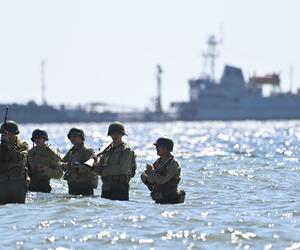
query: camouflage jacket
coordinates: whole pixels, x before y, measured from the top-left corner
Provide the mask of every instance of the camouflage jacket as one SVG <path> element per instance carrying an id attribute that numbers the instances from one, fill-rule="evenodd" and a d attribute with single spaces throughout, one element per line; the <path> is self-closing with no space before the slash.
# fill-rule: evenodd
<path id="1" fill-rule="evenodd" d="M 44 176 L 48 177 L 49 178 L 53 178 L 58 179 L 62 177 L 63 171 L 60 162 L 61 158 L 59 154 L 48 146 L 44 145 L 40 147 L 35 146 L 28 151 L 27 164 L 29 175 L 32 178 L 38 178 Z"/>
<path id="2" fill-rule="evenodd" d="M 63 157 L 62 162 L 64 162 L 63 167 L 66 173 L 65 174 L 65 178 L 66 178 L 68 182 L 90 182 L 91 180 L 95 180 L 95 176 L 96 177 L 98 178 L 96 174 L 87 167 L 83 165 L 86 161 L 90 159 L 93 154 L 93 149 L 85 147 L 85 146 L 86 145 L 82 144 L 81 145 L 72 147 L 67 154 Z"/>
<path id="3" fill-rule="evenodd" d="M 110 176 L 114 176 L 125 175 L 130 177 L 130 178 L 134 177 L 136 169 L 136 156 L 133 150 L 125 142 L 117 146 L 111 145 L 102 152 L 99 161 L 94 168 L 97 173 L 103 177 Z"/>
<path id="4" fill-rule="evenodd" d="M 167 183 L 173 179 L 175 178 L 179 178 L 180 176 L 181 169 L 179 163 L 173 158 L 175 157 L 171 157 L 169 160 L 162 162 L 162 159 L 160 158 L 154 162 L 153 167 L 154 165 L 154 169 L 150 171 L 145 171 L 148 176 L 148 181 L 153 184 L 156 185 L 162 185 Z"/>
<path id="5" fill-rule="evenodd" d="M 24 178 L 25 174 L 26 164 L 26 160 L 28 152 L 28 145 L 27 143 L 22 141 L 17 137 L 17 138 L 16 142 L 12 144 L 8 144 L 6 143 L 0 144 L 0 178 L 7 178 L 5 177 L 14 178 Z"/>

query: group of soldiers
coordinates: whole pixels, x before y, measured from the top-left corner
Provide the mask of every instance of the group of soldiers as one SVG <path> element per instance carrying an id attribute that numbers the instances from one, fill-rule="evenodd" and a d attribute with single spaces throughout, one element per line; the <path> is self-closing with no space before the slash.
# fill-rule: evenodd
<path id="1" fill-rule="evenodd" d="M 28 144 L 19 138 L 19 128 L 17 123 L 13 121 L 6 121 L 1 127 L 0 162 L 0 204 L 15 203 L 25 203 L 26 191 L 43 192 L 47 193 L 51 192 L 50 179 L 58 179 L 62 178 L 67 181 L 69 194 L 78 195 L 93 195 L 98 185 L 98 176 L 101 176 L 102 186 L 102 190 L 101 197 L 113 200 L 129 200 L 129 184 L 131 179 L 135 176 L 136 168 L 136 156 L 133 150 L 123 140 L 123 136 L 126 135 L 124 125 L 119 122 L 113 122 L 109 126 L 107 135 L 111 137 L 112 142 L 101 151 L 96 153 L 85 145 L 85 138 L 84 131 L 79 128 L 71 128 L 67 136 L 73 146 L 62 159 L 57 152 L 51 148 L 47 142 L 49 138 L 46 130 L 36 129 L 32 132 L 31 139 L 33 143 L 33 147 L 28 150 Z M 171 139 L 161 137 L 154 143 L 159 157 L 153 164 L 147 164 L 146 169 L 141 175 L 141 179 L 151 192 L 152 199 L 157 203 L 165 204 L 168 203 L 175 204 L 184 202 L 186 192 L 177 190 L 180 179 L 180 166 L 171 153 L 173 151 L 174 143 Z"/>

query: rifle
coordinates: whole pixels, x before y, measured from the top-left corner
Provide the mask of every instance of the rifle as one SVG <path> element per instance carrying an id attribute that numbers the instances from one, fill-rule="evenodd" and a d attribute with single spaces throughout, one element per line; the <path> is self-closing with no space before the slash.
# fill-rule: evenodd
<path id="1" fill-rule="evenodd" d="M 106 145 L 102 151 L 101 149 L 93 155 L 95 156 L 91 158 L 85 162 L 84 163 L 85 166 L 92 168 L 96 160 L 95 158 L 99 158 L 102 155 L 111 147 L 112 143 L 108 144 L 107 147 Z"/>
<path id="2" fill-rule="evenodd" d="M 4 120 L 3 126 L 2 124 L 1 129 L 1 133 L 5 133 L 5 127 L 7 122 L 8 114 L 8 106 L 6 106 Z M 5 150 L 3 145 L 4 143 L 3 137 L 1 137 L 1 146 L 3 154 Z"/>
<path id="3" fill-rule="evenodd" d="M 5 131 L 5 127 L 7 122 L 8 114 L 8 106 L 6 106 L 4 120 L 4 122 L 2 126 L 1 132 L 3 133 Z"/>
<path id="4" fill-rule="evenodd" d="M 157 167 L 156 172 L 161 173 L 165 170 L 165 169 L 170 163 L 174 158 L 175 157 L 171 155 L 171 157 L 166 161 L 158 168 Z"/>
<path id="5" fill-rule="evenodd" d="M 146 185 L 151 192 L 153 191 L 153 183 L 149 182 L 147 179 L 147 171 L 146 171 L 142 173 L 141 178 L 142 182 Z M 171 157 L 166 161 L 158 168 L 155 169 L 156 172 L 160 174 L 162 173 L 174 158 L 175 157 L 171 155 Z"/>

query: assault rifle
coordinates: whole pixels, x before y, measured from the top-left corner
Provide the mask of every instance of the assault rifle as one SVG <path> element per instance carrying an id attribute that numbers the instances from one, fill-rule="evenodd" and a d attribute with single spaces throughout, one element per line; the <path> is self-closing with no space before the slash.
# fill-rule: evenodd
<path id="1" fill-rule="evenodd" d="M 3 135 L 4 134 L 6 133 L 5 129 L 7 121 L 8 115 L 8 106 L 6 106 L 4 120 L 2 127 L 1 125 L 1 131 L 0 131 Z M 1 139 L 2 151 L 4 151 L 4 148 L 3 144 L 5 144 L 4 141 L 3 137 L 1 135 Z"/>
<path id="2" fill-rule="evenodd" d="M 110 144 L 104 147 L 104 149 L 97 152 L 93 155 L 93 157 L 88 160 L 83 164 L 86 166 L 92 168 L 94 164 L 102 154 L 103 154 L 108 150 L 109 150 L 112 145 L 112 143 L 110 143 Z"/>
<path id="3" fill-rule="evenodd" d="M 4 133 L 5 131 L 5 127 L 7 122 L 8 114 L 8 106 L 6 106 L 4 120 L 3 124 L 1 128 L 1 133 Z"/>

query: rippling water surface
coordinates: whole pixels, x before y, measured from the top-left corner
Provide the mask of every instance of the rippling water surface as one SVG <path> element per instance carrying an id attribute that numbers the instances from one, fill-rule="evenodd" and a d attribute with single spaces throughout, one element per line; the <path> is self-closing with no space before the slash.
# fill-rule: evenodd
<path id="1" fill-rule="evenodd" d="M 53 190 L 52 194 L 28 193 L 26 205 L 11 204 L 0 207 L 0 229 L 1 249 L 178 249 L 300 249 L 300 180 L 299 151 L 300 121 L 260 122 L 240 122 L 146 123 L 135 123 L 127 124 L 127 131 L 129 135 L 126 139 L 137 153 L 138 169 L 136 177 L 131 181 L 130 202 L 112 201 L 100 198 L 101 183 L 96 191 L 96 197 L 76 197 L 68 195 L 66 182 L 62 180 L 52 180 Z M 154 161 L 156 157 L 152 142 L 161 135 L 166 135 L 175 139 L 175 155 L 182 165 L 182 181 L 180 187 L 187 192 L 186 203 L 175 205 L 158 205 L 153 203 L 146 188 L 141 182 L 139 176 L 146 164 Z M 50 143 L 63 154 L 69 149 L 70 145 L 66 137 L 67 132 L 74 124 L 59 124 L 39 125 L 30 124 L 21 126 L 22 137 L 29 141 L 32 130 L 38 127 L 47 129 L 51 138 Z M 76 124 L 85 130 L 87 144 L 97 149 L 109 140 L 106 136 L 108 124 Z"/>

